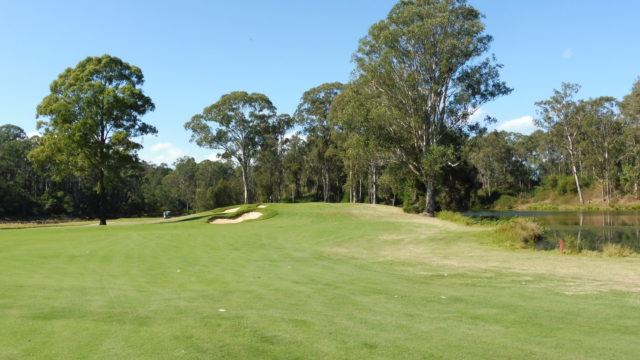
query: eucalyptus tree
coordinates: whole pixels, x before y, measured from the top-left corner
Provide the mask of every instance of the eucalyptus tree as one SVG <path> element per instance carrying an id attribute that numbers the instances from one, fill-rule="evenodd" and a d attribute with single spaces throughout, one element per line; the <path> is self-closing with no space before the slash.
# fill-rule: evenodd
<path id="1" fill-rule="evenodd" d="M 639 196 L 638 185 L 640 182 L 640 77 L 634 84 L 631 93 L 625 96 L 620 103 L 620 109 L 624 125 L 624 139 L 626 150 L 623 159 L 623 182 L 632 187 L 637 200 Z"/>
<path id="2" fill-rule="evenodd" d="M 27 160 L 27 154 L 34 148 L 35 142 L 31 139 L 29 139 L 23 129 L 15 125 L 8 124 L 0 126 L 0 217 L 8 216 L 15 217 L 22 217 L 27 216 L 33 213 L 33 204 L 32 197 L 29 191 L 29 185 L 33 182 L 35 177 L 31 165 Z"/>
<path id="3" fill-rule="evenodd" d="M 244 204 L 249 203 L 250 199 L 250 173 L 258 152 L 261 138 L 265 130 L 277 117 L 275 107 L 266 95 L 258 93 L 248 93 L 241 90 L 224 95 L 215 103 L 205 108 L 202 113 L 195 115 L 183 126 L 192 132 L 191 141 L 195 141 L 199 146 L 222 151 L 220 155 L 223 159 L 233 159 L 240 167 L 242 172 Z"/>
<path id="4" fill-rule="evenodd" d="M 266 124 L 261 133 L 259 151 L 257 158 L 255 170 L 256 175 L 257 191 L 261 201 L 276 202 L 280 201 L 284 191 L 284 173 L 283 160 L 286 141 L 287 143 L 286 134 L 293 124 L 293 118 L 287 114 L 280 114 L 271 122 Z"/>
<path id="5" fill-rule="evenodd" d="M 282 161 L 283 161 L 284 176 L 287 188 L 286 190 L 291 192 L 289 199 L 292 202 L 296 202 L 303 188 L 303 176 L 305 168 L 305 161 L 307 148 L 304 139 L 300 135 L 296 133 L 288 139 L 285 145 L 285 149 Z"/>
<path id="6" fill-rule="evenodd" d="M 511 91 L 499 77 L 500 65 L 496 63 L 494 57 L 482 57 L 488 51 L 492 38 L 485 31 L 481 13 L 462 0 L 403 0 L 394 6 L 386 18 L 370 27 L 367 37 L 362 38 L 354 58 L 357 65 L 357 74 L 381 95 L 382 106 L 388 108 L 389 115 L 383 119 L 387 132 L 387 146 L 411 171 L 417 181 L 422 184 L 425 195 L 424 215 L 433 216 L 435 209 L 435 182 L 445 166 L 455 166 L 458 153 L 445 140 L 446 134 L 453 129 L 458 129 L 466 124 L 469 118 L 482 104 Z"/>
<path id="7" fill-rule="evenodd" d="M 374 118 L 387 115 L 385 109 L 378 106 L 377 94 L 373 92 L 361 81 L 355 81 L 345 87 L 343 92 L 336 96 L 331 106 L 330 119 L 334 129 L 334 137 L 341 152 L 341 156 L 347 176 L 346 187 L 349 192 L 349 202 L 362 202 L 362 186 L 363 182 L 367 185 L 369 193 L 368 198 L 371 203 L 377 203 L 378 186 L 381 169 L 388 157 L 384 149 L 380 144 L 385 138 L 385 129 L 380 127 L 380 122 Z"/>
<path id="8" fill-rule="evenodd" d="M 105 55 L 98 57 L 88 57 L 80 62 L 73 68 L 68 68 L 51 83 L 50 92 L 37 107 L 37 116 L 49 119 L 38 121 L 38 129 L 44 133 L 39 142 L 39 146 L 30 153 L 30 158 L 38 164 L 50 164 L 58 177 L 70 174 L 92 174 L 96 179 L 95 190 L 99 196 L 98 213 L 101 225 L 106 225 L 107 197 L 108 188 L 121 171 L 137 162 L 137 151 L 143 147 L 134 138 L 157 132 L 155 128 L 141 120 L 142 116 L 155 108 L 151 99 L 142 92 L 141 87 L 145 81 L 142 72 L 139 68 L 110 55 Z"/>
<path id="9" fill-rule="evenodd" d="M 177 159 L 174 163 L 174 170 L 169 173 L 163 180 L 164 187 L 170 194 L 173 199 L 173 204 L 179 205 L 178 210 L 188 213 L 195 208 L 195 199 L 197 191 L 197 164 L 194 158 L 189 156 L 185 156 Z"/>
<path id="10" fill-rule="evenodd" d="M 223 162 L 217 161 L 205 160 L 197 164 L 196 179 L 196 188 L 195 203 L 197 211 L 203 211 L 212 209 L 218 207 L 235 204 L 239 203 L 242 199 L 240 179 L 236 179 L 233 163 L 230 161 Z"/>
<path id="11" fill-rule="evenodd" d="M 554 90 L 554 95 L 547 100 L 536 102 L 538 109 L 538 117 L 534 120 L 536 125 L 549 133 L 561 143 L 563 148 L 568 156 L 569 164 L 575 183 L 577 193 L 581 205 L 585 203 L 581 188 L 580 181 L 578 174 L 579 152 L 579 144 L 583 135 L 584 126 L 583 122 L 584 118 L 584 113 L 579 111 L 580 109 L 577 102 L 573 99 L 580 89 L 579 84 L 563 83 L 560 90 Z"/>
<path id="12" fill-rule="evenodd" d="M 616 163 L 619 163 L 622 151 L 622 145 L 623 125 L 621 121 L 617 109 L 619 104 L 614 97 L 599 97 L 598 98 L 581 101 L 580 106 L 584 118 L 585 148 L 584 155 L 587 161 L 591 163 L 594 170 L 594 176 L 602 182 L 602 197 L 604 201 L 610 202 L 612 198 L 615 180 L 613 179 Z"/>
<path id="13" fill-rule="evenodd" d="M 343 84 L 337 82 L 332 83 L 326 83 L 314 88 L 308 90 L 302 95 L 301 100 L 294 114 L 294 117 L 298 124 L 302 125 L 304 133 L 307 135 L 307 142 L 313 144 L 315 148 L 311 154 L 315 155 L 314 161 L 316 162 L 320 171 L 320 176 L 322 185 L 323 199 L 327 203 L 330 199 L 332 172 L 333 168 L 331 152 L 333 145 L 331 137 L 332 131 L 331 125 L 329 119 L 329 115 L 332 103 L 335 98 L 343 89 Z"/>

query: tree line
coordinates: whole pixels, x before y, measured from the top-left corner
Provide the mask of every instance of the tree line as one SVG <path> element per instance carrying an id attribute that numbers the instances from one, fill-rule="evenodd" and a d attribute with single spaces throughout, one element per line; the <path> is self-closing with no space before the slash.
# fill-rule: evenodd
<path id="1" fill-rule="evenodd" d="M 350 83 L 324 83 L 303 93 L 294 114 L 279 113 L 266 94 L 238 91 L 226 94 L 183 124 L 195 144 L 218 151 L 220 160 L 196 162 L 191 156 L 178 159 L 172 166 L 148 164 L 137 157 L 140 136 L 158 133 L 156 128 L 141 119 L 156 106 L 142 91 L 144 79 L 141 69 L 113 56 L 89 57 L 60 74 L 36 110 L 41 135 L 29 138 L 21 128 L 9 124 L 0 127 L 0 218 L 18 219 L 48 217 L 97 217 L 103 225 L 109 217 L 158 215 L 166 209 L 181 214 L 244 202 L 292 202 L 307 201 L 384 203 L 429 216 L 442 209 L 458 210 L 491 205 L 501 198 L 529 196 L 537 189 L 574 192 L 583 200 L 581 189 L 591 183 L 602 184 L 603 197 L 610 201 L 616 192 L 638 194 L 640 83 L 620 102 L 610 96 L 576 101 L 579 85 L 565 84 L 548 99 L 538 102 L 537 131 L 528 136 L 488 130 L 469 119 L 483 104 L 512 91 L 500 78 L 500 64 L 487 53 L 492 39 L 485 31 L 481 13 L 463 0 L 403 0 L 394 6 L 386 18 L 373 25 L 354 53 L 356 67 Z"/>
<path id="2" fill-rule="evenodd" d="M 635 200 L 639 199 L 638 184 L 640 180 L 640 79 L 635 82 L 630 93 L 620 100 L 607 96 L 585 99 L 577 99 L 580 88 L 579 84 L 563 83 L 548 99 L 536 102 L 537 116 L 534 121 L 540 129 L 527 136 L 504 132 L 491 132 L 475 139 L 470 156 L 473 165 L 478 169 L 482 195 L 487 199 L 494 199 L 501 194 L 509 196 L 532 197 L 542 199 L 547 195 L 564 195 L 575 196 L 578 205 L 588 205 L 583 193 L 585 188 L 590 188 L 599 194 L 595 199 L 601 204 L 610 204 L 616 199 L 628 196 Z"/>

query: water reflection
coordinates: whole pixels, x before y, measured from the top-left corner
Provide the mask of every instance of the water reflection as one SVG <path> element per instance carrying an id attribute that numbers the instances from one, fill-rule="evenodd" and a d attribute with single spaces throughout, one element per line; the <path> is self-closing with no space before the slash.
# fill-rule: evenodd
<path id="1" fill-rule="evenodd" d="M 636 211 L 577 211 L 575 212 L 470 212 L 463 215 L 482 218 L 507 218 L 517 216 L 533 217 L 546 227 L 545 235 L 546 239 L 538 245 L 540 250 L 552 250 L 558 248 L 560 240 L 564 240 L 567 248 L 573 251 L 601 251 L 606 244 L 617 244 L 640 253 L 640 212 Z"/>

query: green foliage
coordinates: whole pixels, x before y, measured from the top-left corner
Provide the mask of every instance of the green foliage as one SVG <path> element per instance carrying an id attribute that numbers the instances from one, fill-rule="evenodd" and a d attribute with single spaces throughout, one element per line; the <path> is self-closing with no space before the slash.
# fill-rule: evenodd
<path id="1" fill-rule="evenodd" d="M 192 132 L 191 141 L 196 142 L 199 146 L 222 151 L 221 158 L 226 159 L 233 159 L 241 167 L 244 192 L 244 203 L 249 203 L 251 195 L 251 170 L 261 144 L 276 131 L 278 135 L 283 135 L 290 123 L 281 121 L 285 118 L 277 116 L 275 107 L 266 95 L 258 93 L 249 93 L 242 91 L 236 91 L 222 96 L 217 102 L 205 108 L 202 113 L 193 116 L 189 122 L 185 123 L 184 127 Z"/>
<path id="2" fill-rule="evenodd" d="M 417 198 L 416 201 L 412 201 L 410 197 L 406 196 L 403 201 L 402 206 L 403 211 L 407 213 L 414 214 L 422 213 L 424 210 L 424 200 L 420 197 Z"/>
<path id="3" fill-rule="evenodd" d="M 544 228 L 539 224 L 529 219 L 518 217 L 506 223 L 499 225 L 495 228 L 494 233 L 496 243 L 511 248 L 518 248 L 522 249 L 526 248 L 530 249 L 535 247 L 536 243 L 542 240 L 544 233 Z"/>
<path id="4" fill-rule="evenodd" d="M 575 182 L 573 175 L 553 174 L 543 178 L 541 183 L 535 190 L 534 200 L 541 201 L 549 197 L 565 195 L 571 194 L 572 195 L 577 193 Z M 584 177 L 580 177 L 582 188 L 588 188 L 592 184 L 589 178 Z"/>
<path id="5" fill-rule="evenodd" d="M 311 145 L 311 149 L 306 154 L 308 162 L 314 164 L 309 170 L 313 172 L 317 183 L 321 186 L 322 200 L 326 202 L 331 201 L 333 179 L 338 175 L 339 162 L 337 158 L 338 153 L 335 142 L 332 136 L 332 129 L 329 116 L 333 101 L 343 89 L 344 85 L 338 82 L 326 83 L 308 90 L 304 92 L 294 115 L 296 122 L 303 127 L 304 132 L 307 136 L 307 142 Z M 335 201 L 339 200 L 340 196 L 338 195 L 332 199 Z"/>
<path id="6" fill-rule="evenodd" d="M 546 204 L 542 205 L 528 205 L 525 209 L 532 211 L 556 211 L 560 208 L 556 205 L 552 204 Z"/>
<path id="7" fill-rule="evenodd" d="M 51 165 L 55 175 L 60 179 L 71 174 L 78 175 L 92 174 L 96 185 L 95 190 L 99 197 L 99 215 L 102 225 L 106 225 L 107 195 L 122 170 L 135 164 L 137 160 L 136 152 L 143 146 L 133 140 L 138 137 L 158 132 L 154 127 L 141 121 L 142 116 L 155 108 L 150 98 L 145 95 L 139 87 L 144 83 L 144 78 L 140 69 L 109 55 L 98 57 L 89 57 L 78 63 L 75 68 L 68 68 L 53 81 L 50 86 L 51 94 L 44 98 L 37 108 L 37 116 L 49 118 L 38 122 L 38 129 L 44 132 L 38 147 L 29 154 L 30 159 L 41 166 Z"/>
<path id="8" fill-rule="evenodd" d="M 518 198 L 508 195 L 500 195 L 500 196 L 493 204 L 493 209 L 498 210 L 510 210 L 514 209 L 518 202 Z"/>
<path id="9" fill-rule="evenodd" d="M 474 220 L 469 217 L 463 215 L 457 212 L 448 211 L 444 210 L 446 211 L 441 211 L 436 214 L 436 217 L 442 220 L 448 221 L 460 224 L 467 226 L 470 226 L 474 224 Z"/>
<path id="10" fill-rule="evenodd" d="M 627 247 L 622 244 L 612 243 L 607 243 L 602 246 L 601 252 L 604 256 L 611 257 L 624 257 L 637 256 L 638 254 L 634 250 Z"/>
<path id="11" fill-rule="evenodd" d="M 491 58 L 480 59 L 488 49 L 492 38 L 485 34 L 480 12 L 462 1 L 421 1 L 402 1 L 395 5 L 386 18 L 371 27 L 367 36 L 362 39 L 354 57 L 360 79 L 368 89 L 374 89 L 387 112 L 379 120 L 387 135 L 383 144 L 391 152 L 398 155 L 401 160 L 411 171 L 416 183 L 422 184 L 425 197 L 425 213 L 433 214 L 435 209 L 436 184 L 438 173 L 456 161 L 457 155 L 446 140 L 448 132 L 464 126 L 473 111 L 488 101 L 511 91 L 499 78 L 499 65 Z"/>
<path id="12" fill-rule="evenodd" d="M 521 135 L 502 131 L 494 131 L 482 136 L 477 137 L 470 142 L 469 158 L 471 163 L 478 169 L 478 177 L 482 184 L 482 190 L 491 197 L 493 192 L 521 193 L 529 189 L 532 184 L 533 170 L 527 165 L 529 149 L 523 149 L 526 137 Z"/>

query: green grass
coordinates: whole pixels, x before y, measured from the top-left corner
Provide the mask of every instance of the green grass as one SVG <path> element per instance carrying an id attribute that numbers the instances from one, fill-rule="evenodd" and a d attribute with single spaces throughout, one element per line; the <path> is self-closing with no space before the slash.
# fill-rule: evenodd
<path id="1" fill-rule="evenodd" d="M 211 225 L 206 222 L 216 211 L 163 221 L 158 219 L 114 223 L 108 227 L 88 226 L 0 230 L 0 359 L 637 359 L 640 349 L 640 258 L 576 257 L 522 250 L 506 250 L 493 244 L 493 230 L 485 227 L 466 227 L 445 221 L 404 214 L 400 210 L 382 205 L 312 204 L 269 204 L 270 218 L 229 225 Z"/>

